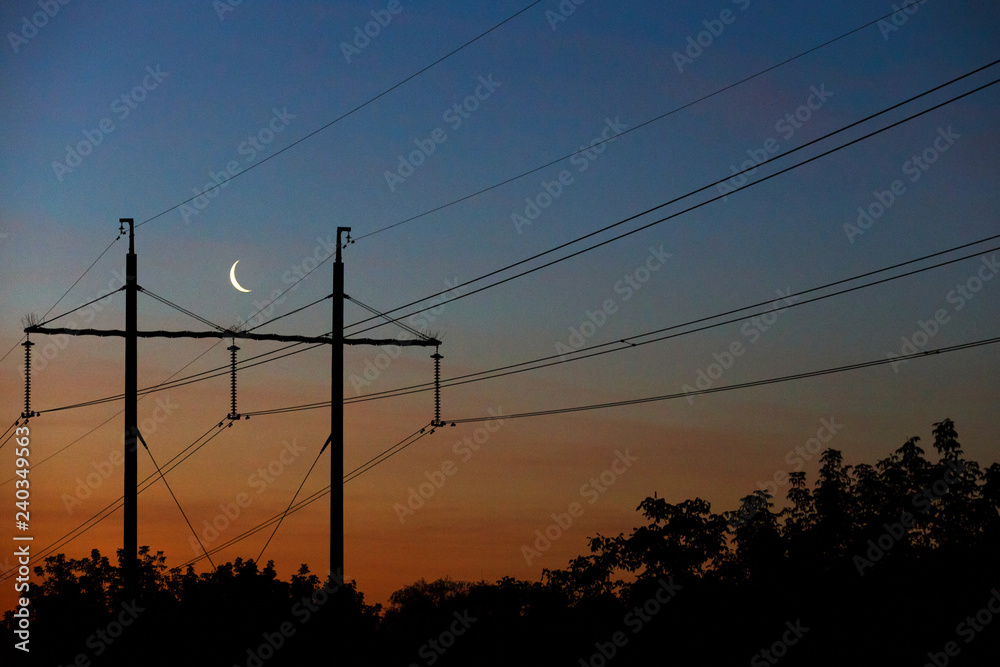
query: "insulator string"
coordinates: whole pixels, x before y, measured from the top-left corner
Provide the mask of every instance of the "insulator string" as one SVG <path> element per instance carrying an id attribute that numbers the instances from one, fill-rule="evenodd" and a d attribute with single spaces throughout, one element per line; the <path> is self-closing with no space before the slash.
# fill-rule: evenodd
<path id="1" fill-rule="evenodd" d="M 26 334 L 26 339 L 23 345 L 25 348 L 25 409 L 21 416 L 25 419 L 35 416 L 35 413 L 31 411 L 30 404 L 31 378 L 31 347 L 35 344 L 30 341 Z"/>

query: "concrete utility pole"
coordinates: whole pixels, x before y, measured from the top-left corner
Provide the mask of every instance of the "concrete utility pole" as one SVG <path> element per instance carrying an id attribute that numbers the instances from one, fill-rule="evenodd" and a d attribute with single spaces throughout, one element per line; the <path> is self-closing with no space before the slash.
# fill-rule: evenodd
<path id="1" fill-rule="evenodd" d="M 337 227 L 337 245 L 333 274 L 332 334 L 328 337 L 250 333 L 230 330 L 204 331 L 139 331 L 137 327 L 137 294 L 142 289 L 137 283 L 137 258 L 134 247 L 134 225 L 132 218 L 121 218 L 120 229 L 124 234 L 124 223 L 129 224 L 129 251 L 126 257 L 126 297 L 125 330 L 75 329 L 31 325 L 24 329 L 26 334 L 35 333 L 125 338 L 124 480 L 123 561 L 124 591 L 129 598 L 137 596 L 138 512 L 138 465 L 137 442 L 139 434 L 137 414 L 138 392 L 137 369 L 138 363 L 137 338 L 234 338 L 234 344 L 230 349 L 235 373 L 235 339 L 331 344 L 332 348 L 331 379 L 331 436 L 330 574 L 336 581 L 344 578 L 344 518 L 343 475 L 344 428 L 343 405 L 344 345 L 440 346 L 440 341 L 433 338 L 401 340 L 385 339 L 348 339 L 343 336 L 344 322 L 344 269 L 341 250 L 350 242 L 349 227 Z M 237 418 L 234 393 L 230 418 Z M 346 243 L 341 239 L 344 232 L 348 234 Z M 435 423 L 439 420 L 436 412 Z"/>

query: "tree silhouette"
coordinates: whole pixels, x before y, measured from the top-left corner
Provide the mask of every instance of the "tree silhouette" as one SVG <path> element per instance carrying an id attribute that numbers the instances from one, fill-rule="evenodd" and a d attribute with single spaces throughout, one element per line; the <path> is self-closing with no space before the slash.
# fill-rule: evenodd
<path id="1" fill-rule="evenodd" d="M 786 498 L 781 502 L 762 489 L 744 496 L 735 510 L 714 514 L 708 501 L 698 498 L 673 504 L 654 493 L 636 506 L 643 522 L 628 533 L 588 538 L 589 553 L 572 558 L 564 569 L 546 569 L 536 583 L 505 577 L 495 583 L 424 579 L 393 593 L 386 608 L 367 604 L 353 583 L 323 582 L 304 565 L 287 581 L 280 580 L 273 566 L 238 559 L 205 573 L 168 568 L 163 554 L 143 546 L 139 555 L 139 589 L 135 602 L 123 598 L 121 568 L 96 551 L 81 560 L 53 554 L 37 567 L 32 593 L 32 662 L 47 667 L 72 663 L 82 653 L 96 665 L 141 664 L 267 665 L 328 664 L 335 655 L 347 664 L 396 665 L 548 665 L 767 664 L 781 652 L 781 665 L 924 664 L 952 641 L 964 665 L 993 664 L 1000 653 L 1000 613 L 993 625 L 984 622 L 988 602 L 1000 599 L 1000 463 L 985 468 L 965 458 L 954 423 L 948 418 L 932 425 L 937 461 L 929 461 L 915 436 L 875 464 L 846 465 L 839 450 L 822 451 L 818 478 L 811 489 L 804 471 L 790 472 Z M 135 617 L 111 642 L 95 641 L 96 634 L 134 612 Z M 16 656 L 9 641 L 2 650 L 6 666 Z M 6 611 L 3 623 L 10 637 L 15 619 Z M 335 614 L 340 633 L 334 645 L 330 632 Z M 275 633 L 283 626 L 294 630 L 287 638 Z"/>

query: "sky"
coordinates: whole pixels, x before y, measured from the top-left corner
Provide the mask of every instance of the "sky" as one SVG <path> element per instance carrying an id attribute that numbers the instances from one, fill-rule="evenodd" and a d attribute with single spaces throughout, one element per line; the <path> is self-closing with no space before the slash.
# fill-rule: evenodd
<path id="1" fill-rule="evenodd" d="M 810 146 L 805 144 L 993 62 L 1000 42 L 1000 8 L 993 2 L 932 0 L 858 30 L 894 10 L 891 3 L 695 2 L 385 2 L 14 2 L 2 5 L 0 205 L 0 421 L 10 426 L 24 408 L 23 316 L 50 319 L 120 288 L 128 240 L 117 238 L 120 218 L 134 218 L 139 285 L 224 328 L 283 315 L 331 294 L 336 227 L 350 227 L 354 242 L 343 251 L 347 295 L 440 340 L 444 380 L 601 344 L 611 354 L 441 389 L 441 416 L 445 421 L 494 417 L 440 428 L 344 485 L 346 573 L 373 602 L 421 579 L 534 579 L 587 551 L 587 537 L 627 533 L 642 522 L 635 507 L 654 492 L 673 504 L 700 496 L 721 513 L 763 485 L 784 499 L 787 472 L 802 469 L 815 482 L 820 445 L 842 450 L 846 464 L 873 463 L 917 435 L 932 456 L 932 423 L 951 417 L 967 455 L 985 465 L 1000 460 L 996 347 L 989 345 L 852 371 L 705 395 L 686 393 L 986 340 L 1000 335 L 997 239 L 908 266 L 986 254 L 813 303 L 790 295 L 998 235 L 998 87 L 988 87 L 868 138 L 860 138 L 997 79 L 994 66 Z M 31 528 L 36 550 L 51 544 L 121 495 L 122 401 L 48 411 L 118 394 L 123 384 L 122 339 L 34 336 L 31 389 Z M 325 407 L 238 420 L 166 477 L 205 546 L 211 549 L 284 510 L 305 478 L 300 500 L 330 485 L 328 450 L 305 479 L 331 429 Z M 330 346 L 306 351 L 239 371 L 240 413 L 329 401 L 340 390 L 351 399 L 433 380 L 432 348 L 345 346 L 345 373 L 331 391 Z M 223 420 L 231 407 L 228 376 L 150 393 L 139 402 L 139 424 L 152 455 L 161 466 Z M 345 405 L 345 469 L 351 471 L 427 425 L 434 416 L 434 396 L 424 392 Z M 303 563 L 326 575 L 330 508 L 326 496 L 287 518 L 263 553 L 286 579 Z M 227 366 L 229 340 L 140 340 L 139 387 Z M 161 481 L 139 496 L 139 543 L 164 552 L 172 568 L 202 553 Z M 123 329 L 125 300 L 119 291 L 50 325 Z M 332 330 L 330 299 L 257 330 L 319 337 Z M 727 324 L 636 347 L 617 341 L 759 303 Z M 208 326 L 140 293 L 139 329 L 205 330 Z M 120 511 L 60 549 L 73 558 L 121 546 Z M 14 537 L 14 446 L 0 450 L 3 539 Z M 504 420 L 509 415 L 674 394 L 668 401 Z M 258 557 L 270 533 L 267 529 L 214 555 L 215 562 Z M 349 325 L 346 336 L 412 337 L 399 326 Z M 288 344 L 240 340 L 239 359 L 271 353 Z M 370 314 L 348 300 L 346 323 L 364 321 Z M 139 479 L 156 472 L 149 455 L 140 450 Z M 238 259 L 237 278 L 249 294 L 232 287 L 227 272 Z M 3 609 L 14 603 L 9 581 L 0 592 Z M 441 291 L 442 298 L 393 311 Z"/>

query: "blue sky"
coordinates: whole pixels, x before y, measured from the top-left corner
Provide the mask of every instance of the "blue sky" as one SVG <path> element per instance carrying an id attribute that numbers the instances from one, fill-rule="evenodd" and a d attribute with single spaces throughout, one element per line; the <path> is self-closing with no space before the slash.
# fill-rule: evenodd
<path id="1" fill-rule="evenodd" d="M 401 82 L 529 4 L 416 2 L 346 2 L 244 2 L 219 15 L 218 3 L 202 0 L 169 3 L 67 2 L 35 32 L 23 25 L 41 10 L 36 2 L 8 2 L 0 10 L 5 37 L 0 66 L 5 121 L 0 128 L 0 238 L 4 353 L 21 339 L 21 315 L 45 313 L 116 237 L 118 217 L 136 218 L 139 284 L 225 327 L 248 318 L 311 257 L 324 257 L 337 225 L 364 236 L 560 158 L 616 128 L 631 128 L 806 51 L 892 11 L 892 4 L 757 2 L 612 3 L 588 0 L 558 22 L 559 1 L 543 1 L 478 41 L 281 154 L 277 153 Z M 447 458 L 461 426 L 412 447 L 348 486 L 348 567 L 377 599 L 422 576 L 536 576 L 585 549 L 585 536 L 629 529 L 636 504 L 655 490 L 676 502 L 697 495 L 730 510 L 832 414 L 846 425 L 834 443 L 851 463 L 872 462 L 945 417 L 953 418 L 968 452 L 988 464 L 997 454 L 995 350 L 985 347 L 890 367 L 646 406 L 508 422 L 412 522 L 400 523 L 391 508 Z M 430 327 L 444 336 L 445 378 L 552 354 L 588 321 L 602 321 L 588 343 L 616 340 L 919 257 L 997 233 L 996 86 L 739 193 L 559 264 L 443 307 Z M 385 311 L 515 262 L 724 178 L 752 155 L 789 150 L 997 59 L 997 6 L 990 2 L 928 0 L 910 14 L 872 26 L 604 145 L 600 153 L 561 162 L 437 212 L 359 240 L 345 251 L 348 294 Z M 743 322 L 595 359 L 445 390 L 446 419 L 562 407 L 678 392 L 736 342 L 746 348 L 715 383 L 727 384 L 887 357 L 942 308 L 947 316 L 926 349 L 996 336 L 1000 281 L 987 281 L 959 310 L 951 292 L 990 270 L 977 259 L 783 312 L 751 341 Z M 330 429 L 322 411 L 240 424 L 226 447 L 199 454 L 199 465 L 176 473 L 197 515 L 212 518 L 218 498 L 245 486 L 244 457 L 271 460 L 289 434 L 320 445 Z M 76 340 L 34 375 L 38 409 L 120 392 L 120 343 Z M 525 565 L 517 549 L 575 489 L 625 445 L 643 460 L 541 564 Z M 329 399 L 328 352 L 303 353 L 241 374 L 241 406 L 255 410 Z M 348 406 L 348 470 L 430 420 L 428 394 Z M 164 453 L 178 451 L 227 411 L 227 384 L 219 379 L 171 392 L 181 405 L 159 431 Z M 121 441 L 114 421 L 51 462 L 38 502 L 50 505 L 53 538 L 75 525 L 59 501 L 78 467 L 100 460 Z M 378 350 L 347 349 L 345 396 L 384 390 L 430 379 L 426 350 L 407 351 L 367 386 L 356 382 Z M 756 179 L 993 80 L 994 68 L 758 170 Z M 305 559 L 318 568 L 326 560 L 324 502 L 283 526 L 291 537 L 273 555 L 285 572 Z M 140 385 L 161 381 L 212 346 L 204 341 L 143 342 Z M 73 441 L 121 408 L 106 406 L 46 415 L 33 423 L 46 450 Z M 72 290 L 52 315 L 102 295 L 123 267 L 124 241 L 118 241 Z M 144 510 L 174 565 L 186 558 L 187 535 L 168 497 L 152 495 Z M 303 459 L 248 511 L 247 527 L 284 507 L 308 466 Z M 331 293 L 329 261 L 274 306 L 280 315 Z M 270 331 L 319 335 L 330 329 L 327 302 L 271 326 Z M 7 422 L 20 411 L 19 348 L 0 362 Z M 202 327 L 148 299 L 141 300 L 140 328 Z M 238 175 L 201 210 L 169 209 L 193 196 L 232 163 Z M 899 181 L 891 204 L 860 236 L 844 230 L 884 195 Z M 719 194 L 714 188 L 617 228 L 624 232 Z M 385 173 L 433 143 L 413 172 L 390 187 Z M 124 304 L 117 295 L 91 326 L 119 328 Z M 669 254 L 632 293 L 615 288 L 663 253 Z M 82 142 L 97 144 L 69 172 L 52 166 Z M 185 369 L 185 374 L 227 363 L 221 345 Z M 376 17 L 389 17 L 367 44 L 344 49 Z M 94 543 L 113 545 L 117 529 L 109 521 L 93 531 Z M 526 213 L 527 201 L 549 202 L 527 226 L 511 220 Z M 230 287 L 226 274 L 235 260 L 247 295 Z M 936 159 L 918 172 L 906 166 L 927 151 Z M 244 355 L 264 353 L 271 344 L 246 343 Z M 407 558 L 384 554 L 386 544 L 400 545 Z M 348 303 L 348 323 L 364 314 Z M 614 312 L 592 316 L 611 299 Z"/>

